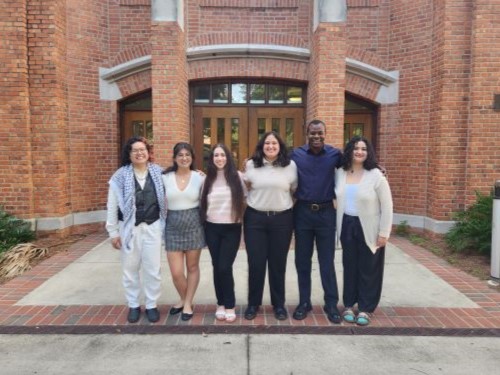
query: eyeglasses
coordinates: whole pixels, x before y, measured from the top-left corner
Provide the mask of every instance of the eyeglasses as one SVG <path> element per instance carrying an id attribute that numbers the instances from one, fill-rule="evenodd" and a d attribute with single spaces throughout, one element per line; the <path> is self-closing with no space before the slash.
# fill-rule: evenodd
<path id="1" fill-rule="evenodd" d="M 180 158 L 190 158 L 193 156 L 190 154 L 179 154 L 175 157 Z"/>
<path id="2" fill-rule="evenodd" d="M 143 153 L 147 152 L 147 149 L 146 148 L 143 148 L 139 149 L 132 149 L 131 152 L 133 154 Z"/>

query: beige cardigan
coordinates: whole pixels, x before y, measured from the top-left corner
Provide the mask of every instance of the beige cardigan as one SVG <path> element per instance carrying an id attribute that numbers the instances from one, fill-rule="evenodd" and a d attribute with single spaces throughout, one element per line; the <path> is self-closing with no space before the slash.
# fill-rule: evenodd
<path id="1" fill-rule="evenodd" d="M 375 253 L 377 249 L 377 236 L 389 238 L 392 227 L 393 211 L 393 205 L 391 193 L 388 182 L 379 169 L 375 168 L 370 171 L 366 170 L 359 184 L 358 192 L 356 197 L 359 216 L 360 221 L 367 246 Z M 345 200 L 346 171 L 340 168 L 336 172 L 336 185 L 335 189 L 337 200 L 337 247 L 340 243 L 340 236 L 342 228 L 342 219 L 344 214 Z"/>

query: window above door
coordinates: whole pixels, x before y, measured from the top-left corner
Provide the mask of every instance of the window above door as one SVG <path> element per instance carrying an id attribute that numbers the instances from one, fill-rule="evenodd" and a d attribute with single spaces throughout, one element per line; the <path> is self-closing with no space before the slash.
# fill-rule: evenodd
<path id="1" fill-rule="evenodd" d="M 263 106 L 268 105 L 277 106 L 285 106 L 296 105 L 303 106 L 305 91 L 304 86 L 290 84 L 249 82 L 235 81 L 226 81 L 228 82 L 206 83 L 196 83 L 192 85 L 192 104 L 197 105 L 254 105 Z"/>

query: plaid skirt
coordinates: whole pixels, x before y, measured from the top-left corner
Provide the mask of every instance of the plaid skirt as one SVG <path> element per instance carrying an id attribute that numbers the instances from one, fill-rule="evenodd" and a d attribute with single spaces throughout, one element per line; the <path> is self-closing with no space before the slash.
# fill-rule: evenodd
<path id="1" fill-rule="evenodd" d="M 191 208 L 193 209 L 181 210 L 168 210 L 165 231 L 165 247 L 166 251 L 174 251 L 197 250 L 205 247 L 205 242 L 204 231 L 199 214 L 199 208 Z"/>

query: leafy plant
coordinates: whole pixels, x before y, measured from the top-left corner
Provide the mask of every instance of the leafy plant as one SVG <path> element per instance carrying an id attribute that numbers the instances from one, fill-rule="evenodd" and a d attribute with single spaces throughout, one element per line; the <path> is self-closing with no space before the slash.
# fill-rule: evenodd
<path id="1" fill-rule="evenodd" d="M 453 218 L 456 222 L 449 232 L 444 236 L 447 243 L 453 250 L 458 252 L 467 251 L 477 252 L 488 255 L 491 249 L 493 199 L 492 195 L 484 195 L 476 191 L 476 202 L 464 211 L 456 213 Z"/>
<path id="2" fill-rule="evenodd" d="M 400 236 L 406 237 L 410 234 L 408 222 L 405 220 L 404 220 L 397 224 L 395 229 L 395 233 Z"/>
<path id="3" fill-rule="evenodd" d="M 35 237 L 35 232 L 31 230 L 30 224 L 23 220 L 16 218 L 9 214 L 0 207 L 0 254 L 8 250 L 18 244 L 32 241 Z"/>

